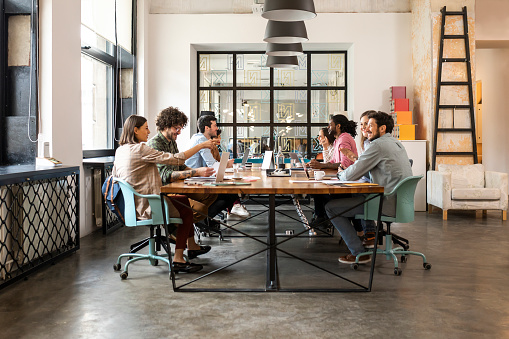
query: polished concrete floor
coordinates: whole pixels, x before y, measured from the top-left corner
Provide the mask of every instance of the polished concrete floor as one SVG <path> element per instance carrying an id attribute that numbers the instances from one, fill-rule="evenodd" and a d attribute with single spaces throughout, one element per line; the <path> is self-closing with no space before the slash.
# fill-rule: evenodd
<path id="1" fill-rule="evenodd" d="M 195 293 L 173 292 L 168 277 L 168 268 L 163 266 L 152 267 L 146 262 L 134 264 L 130 269 L 128 280 L 122 281 L 112 267 L 118 254 L 126 251 L 128 245 L 147 235 L 147 229 L 123 228 L 105 237 L 98 231 L 84 238 L 78 252 L 29 276 L 28 280 L 18 282 L 0 291 L 0 338 L 163 338 L 182 337 L 241 338 L 496 338 L 509 337 L 509 298 L 506 289 L 509 283 L 509 235 L 507 222 L 502 222 L 498 212 L 490 212 L 482 218 L 476 218 L 475 212 L 449 212 L 449 221 L 442 221 L 439 211 L 430 215 L 420 212 L 412 224 L 393 225 L 393 231 L 409 238 L 412 250 L 424 252 L 433 267 L 430 271 L 423 270 L 421 258 L 413 257 L 402 265 L 403 274 L 395 277 L 391 262 L 382 257 L 377 258 L 372 293 Z M 334 238 L 303 238 L 285 244 L 283 248 L 361 284 L 367 283 L 368 266 L 355 271 L 337 262 L 337 257 L 347 249 Z M 238 287 L 263 288 L 265 283 L 265 255 L 261 254 L 197 282 L 196 287 Z M 348 287 L 345 281 L 331 276 L 282 254 L 278 259 L 282 287 Z M 208 272 L 262 247 L 253 240 L 233 238 L 220 242 L 217 238 L 205 237 L 202 242 L 214 246 L 210 253 L 197 260 L 205 266 L 203 272 Z M 243 231 L 260 234 L 264 233 L 265 217 L 259 217 Z M 287 229 L 301 230 L 301 226 L 278 217 L 278 229 L 283 232 Z M 196 274 L 178 274 L 178 284 L 190 281 Z M 287 213 L 294 215 L 291 206 L 286 206 Z"/>

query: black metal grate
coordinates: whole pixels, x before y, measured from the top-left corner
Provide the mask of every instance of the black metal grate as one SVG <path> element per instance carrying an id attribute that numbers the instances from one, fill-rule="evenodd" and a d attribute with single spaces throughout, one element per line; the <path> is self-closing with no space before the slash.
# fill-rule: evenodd
<path id="1" fill-rule="evenodd" d="M 37 180 L 32 180 L 0 186 L 0 288 L 12 282 L 25 276 L 31 271 L 46 263 L 54 261 L 58 257 L 76 251 L 79 247 L 79 174 L 74 173 L 69 175 Z"/>

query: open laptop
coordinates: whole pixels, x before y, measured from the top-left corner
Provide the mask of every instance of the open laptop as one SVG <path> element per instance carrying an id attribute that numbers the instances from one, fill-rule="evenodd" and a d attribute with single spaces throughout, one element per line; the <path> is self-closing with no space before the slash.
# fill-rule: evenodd
<path id="1" fill-rule="evenodd" d="M 308 168 L 307 164 L 305 162 L 303 157 L 299 154 L 292 152 L 291 154 L 290 152 L 290 157 L 293 159 L 300 161 L 301 164 L 304 172 L 306 175 L 307 179 L 311 180 L 315 180 L 314 177 L 312 177 L 309 175 Z M 329 179 L 336 178 L 336 175 L 326 175 L 325 174 L 324 179 Z"/>
<path id="2" fill-rule="evenodd" d="M 208 177 L 194 177 L 188 178 L 183 181 L 188 182 L 221 182 L 224 180 L 224 176 L 226 168 L 227 167 L 230 153 L 228 152 L 223 152 L 220 161 L 218 165 L 215 164 L 214 169 L 216 170 L 216 174 L 214 178 L 214 176 Z"/>
<path id="3" fill-rule="evenodd" d="M 243 157 L 242 160 L 241 166 L 244 167 L 245 167 L 246 164 L 249 157 L 250 152 L 250 148 L 245 148 L 245 152 Z"/>

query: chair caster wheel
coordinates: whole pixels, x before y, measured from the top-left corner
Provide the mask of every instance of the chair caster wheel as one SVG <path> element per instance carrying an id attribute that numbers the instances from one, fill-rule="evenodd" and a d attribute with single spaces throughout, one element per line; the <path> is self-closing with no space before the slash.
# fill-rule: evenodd
<path id="1" fill-rule="evenodd" d="M 427 263 L 423 263 L 423 266 L 425 270 L 430 270 L 432 266 L 431 264 Z"/>
<path id="2" fill-rule="evenodd" d="M 396 268 L 394 269 L 394 273 L 396 276 L 400 276 L 402 274 L 402 270 L 400 268 Z"/>
<path id="3" fill-rule="evenodd" d="M 121 265 L 119 264 L 115 264 L 114 263 L 113 268 L 115 271 L 119 271 L 121 269 Z"/>
<path id="4" fill-rule="evenodd" d="M 154 266 L 158 266 L 158 260 L 156 259 L 152 261 L 151 260 L 151 265 Z"/>
<path id="5" fill-rule="evenodd" d="M 351 265 L 351 268 L 354 270 L 358 270 L 359 266 L 359 264 L 355 263 Z"/>
<path id="6" fill-rule="evenodd" d="M 127 279 L 128 275 L 128 273 L 129 272 L 125 271 L 121 273 L 120 276 L 122 280 L 123 280 Z"/>
<path id="7" fill-rule="evenodd" d="M 399 260 L 403 263 L 406 263 L 408 259 L 406 256 L 402 255 L 401 258 L 401 260 Z"/>

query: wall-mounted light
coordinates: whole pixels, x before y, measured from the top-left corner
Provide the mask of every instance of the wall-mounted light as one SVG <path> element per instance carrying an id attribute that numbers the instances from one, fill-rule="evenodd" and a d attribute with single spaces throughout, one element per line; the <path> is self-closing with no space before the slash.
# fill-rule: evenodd
<path id="1" fill-rule="evenodd" d="M 311 19 L 317 16 L 316 14 L 313 0 L 265 0 L 262 16 L 263 17 L 270 20 L 285 21 L 298 21 Z"/>
<path id="2" fill-rule="evenodd" d="M 269 20 L 267 23 L 264 39 L 263 40 L 270 43 L 278 43 L 285 44 L 300 43 L 304 42 L 308 40 L 307 31 L 305 25 L 303 21 L 288 22 L 276 21 Z"/>
<path id="3" fill-rule="evenodd" d="M 302 45 L 301 43 L 286 44 L 272 43 L 268 43 L 267 45 L 266 54 L 272 56 L 295 56 L 303 54 L 303 50 Z"/>

